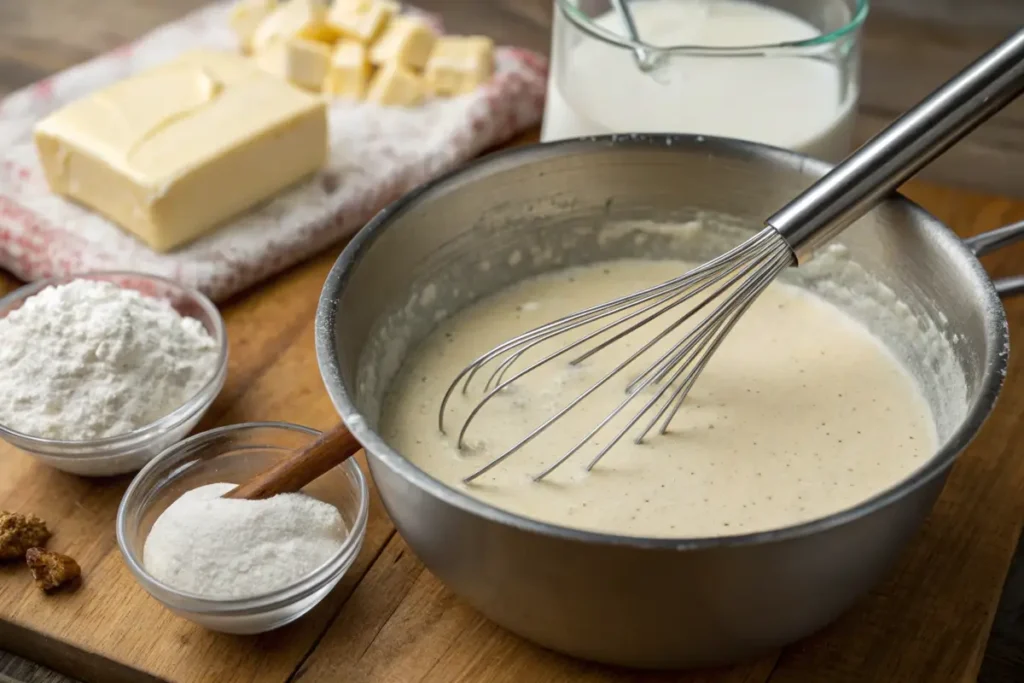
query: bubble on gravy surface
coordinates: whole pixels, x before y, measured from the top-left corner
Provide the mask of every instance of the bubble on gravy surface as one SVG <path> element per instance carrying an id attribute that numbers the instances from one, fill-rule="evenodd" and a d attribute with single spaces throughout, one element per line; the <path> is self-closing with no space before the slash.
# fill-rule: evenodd
<path id="1" fill-rule="evenodd" d="M 736 534 L 782 527 L 845 509 L 900 482 L 927 461 L 968 408 L 965 380 L 944 327 L 899 300 L 835 245 L 809 264 L 787 272 L 782 279 L 800 287 L 773 285 L 732 333 L 674 421 L 670 435 L 650 437 L 642 447 L 622 442 L 589 474 L 582 470 L 596 449 L 586 448 L 542 484 L 529 479 L 574 443 L 563 424 L 469 487 L 459 481 L 527 432 L 587 386 L 584 375 L 561 366 L 553 376 L 538 375 L 492 403 L 469 429 L 470 449 L 456 450 L 452 438 L 436 432 L 436 412 L 447 384 L 464 364 L 497 342 L 559 315 L 676 276 L 688 265 L 671 261 L 607 263 L 586 270 L 555 272 L 482 300 L 462 269 L 475 268 L 482 279 L 493 274 L 496 264 L 532 268 L 527 276 L 572 264 L 565 242 L 559 248 L 514 246 L 425 276 L 433 287 L 426 307 L 418 291 L 379 324 L 363 354 L 356 380 L 356 402 L 393 448 L 434 478 L 503 509 L 565 526 L 638 536 L 697 537 Z M 703 259 L 732 245 L 750 233 L 725 217 L 697 214 L 693 220 L 673 225 L 636 220 L 560 231 L 559 239 L 608 246 L 609 255 L 623 253 L 623 243 L 669 255 L 693 253 Z M 577 411 L 577 423 L 592 427 L 620 399 L 629 373 L 625 373 L 612 403 Z M 459 425 L 469 403 L 459 400 L 447 417 L 449 426 Z M 514 315 L 501 314 L 499 299 L 518 298 Z M 460 324 L 477 315 L 472 335 L 459 331 Z M 618 345 L 604 353 L 622 359 L 628 347 Z M 852 318 L 821 300 L 836 301 Z M 822 332 L 807 332 L 808 318 Z M 884 347 L 867 329 L 887 340 Z"/>

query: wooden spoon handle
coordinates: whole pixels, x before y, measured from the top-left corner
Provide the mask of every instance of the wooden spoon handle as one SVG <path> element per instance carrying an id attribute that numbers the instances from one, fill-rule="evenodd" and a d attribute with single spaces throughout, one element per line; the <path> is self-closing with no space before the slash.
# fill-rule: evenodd
<path id="1" fill-rule="evenodd" d="M 223 497 L 234 499 L 263 499 L 282 493 L 296 492 L 334 467 L 341 464 L 361 449 L 361 445 L 352 435 L 342 422 L 321 435 L 316 441 L 248 481 L 227 492 Z"/>

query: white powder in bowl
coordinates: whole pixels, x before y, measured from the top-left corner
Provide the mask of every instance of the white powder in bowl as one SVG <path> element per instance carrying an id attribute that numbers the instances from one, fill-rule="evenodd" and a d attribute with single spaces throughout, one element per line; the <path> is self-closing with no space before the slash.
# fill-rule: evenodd
<path id="1" fill-rule="evenodd" d="M 0 424 L 15 431 L 42 438 L 77 441 L 121 435 L 154 422 L 185 404 L 214 376 L 220 358 L 220 347 L 197 319 L 180 315 L 168 302 L 107 282 L 84 279 L 45 289 L 26 299 L 21 307 L 0 320 Z"/>
<path id="2" fill-rule="evenodd" d="M 341 549 L 346 535 L 346 528 L 337 507 L 302 494 L 282 494 L 263 500 L 238 500 L 221 498 L 234 484 L 218 483 L 203 486 L 186 492 L 166 509 L 155 522 L 145 542 L 143 557 L 144 568 L 160 582 L 179 590 L 212 599 L 237 599 L 257 596 L 290 586 L 322 566 Z"/>

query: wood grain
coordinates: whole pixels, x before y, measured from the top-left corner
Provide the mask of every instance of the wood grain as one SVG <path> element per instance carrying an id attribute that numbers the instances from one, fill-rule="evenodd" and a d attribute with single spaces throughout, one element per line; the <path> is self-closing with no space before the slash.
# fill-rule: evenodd
<path id="1" fill-rule="evenodd" d="M 91 653 L 117 651 L 123 662 L 162 679 L 181 681 L 285 681 L 315 643 L 329 619 L 393 532 L 374 492 L 364 551 L 336 592 L 309 617 L 270 636 L 251 639 L 212 635 L 166 612 L 135 585 L 118 555 L 113 532 L 113 519 L 126 479 L 92 482 L 51 471 L 6 445 L 0 447 L 0 467 L 5 475 L 0 485 L 0 507 L 35 511 L 56 530 L 51 546 L 75 556 L 84 569 L 85 581 L 77 593 L 48 599 L 31 587 L 27 573 L 11 567 L 0 569 L 0 642 L 68 671 L 66 649 L 43 649 L 25 630 L 50 633 L 56 641 L 73 643 L 77 650 Z M 337 253 L 336 249 L 303 268 L 293 270 L 224 309 L 231 354 L 228 384 L 200 428 L 252 420 L 273 419 L 298 422 L 319 428 L 331 427 L 336 417 L 321 385 L 312 346 L 313 316 L 320 286 Z M 99 681 L 140 680 L 103 660 L 76 664 L 71 671 L 85 679 Z"/>
<path id="2" fill-rule="evenodd" d="M 689 674 L 653 674 L 619 671 L 578 662 L 535 648 L 482 619 L 426 572 L 395 533 L 374 491 L 364 552 L 338 589 L 313 614 L 289 628 L 254 639 L 209 634 L 167 613 L 135 585 L 116 552 L 113 517 L 127 480 L 89 481 L 50 471 L 7 446 L 0 446 L 0 507 L 37 511 L 57 529 L 52 547 L 73 554 L 83 566 L 86 582 L 78 593 L 47 598 L 35 591 L 27 574 L 14 567 L 0 568 L 0 647 L 25 652 L 89 681 L 307 681 L 344 680 L 400 683 L 466 681 L 682 681 L 692 683 L 819 683 L 975 680 L 1003 580 L 1024 519 L 1024 423 L 1024 367 L 1016 354 L 1011 360 L 1008 388 L 991 420 L 955 468 L 934 513 L 891 577 L 850 613 L 819 635 L 760 661 L 727 670 Z M 340 248 L 336 247 L 224 305 L 231 350 L 228 384 L 198 429 L 252 420 L 278 419 L 326 429 L 337 417 L 322 387 L 313 350 L 313 316 L 321 284 Z M 926 20 L 917 19 L 911 0 L 878 0 L 865 42 L 864 131 L 892 116 L 908 98 L 937 83 L 960 58 L 977 52 L 1024 17 L 1024 4 L 1002 0 L 973 1 L 969 20 L 958 20 L 967 0 L 944 0 L 946 15 L 929 5 Z M 137 3 L 126 0 L 0 0 L 0 92 L 8 91 L 119 44 L 200 4 L 201 0 Z M 1024 195 L 1024 176 L 1018 156 L 1022 115 L 1017 108 L 989 124 L 934 170 L 932 176 Z M 496 0 L 485 4 L 451 0 L 423 0 L 422 6 L 443 10 L 453 30 L 490 33 L 508 42 L 545 50 L 551 0 Z M 964 236 L 1024 217 L 1024 203 L 917 182 L 908 193 Z M 985 259 L 993 275 L 1013 274 L 1024 264 L 1024 246 Z M 62 681 L 23 662 L 0 656 L 0 671 L 30 681 Z M 1015 343 L 1024 331 L 1024 300 L 1006 305 Z M 0 293 L 18 284 L 0 272 Z"/>

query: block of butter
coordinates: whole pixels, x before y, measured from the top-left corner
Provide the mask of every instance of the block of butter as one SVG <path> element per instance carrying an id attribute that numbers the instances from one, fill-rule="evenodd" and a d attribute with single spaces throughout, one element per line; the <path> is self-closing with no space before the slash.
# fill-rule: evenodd
<path id="1" fill-rule="evenodd" d="M 494 67 L 493 53 L 494 45 L 491 39 L 481 36 L 453 36 L 442 37 L 437 40 L 425 67 L 425 77 L 428 89 L 433 94 L 443 96 L 457 95 L 470 92 L 491 78 Z"/>
<path id="2" fill-rule="evenodd" d="M 93 93 L 62 108 L 35 125 L 35 143 L 50 188 L 106 216 L 157 251 L 167 251 L 188 242 L 315 171 L 325 163 L 328 142 L 326 108 L 321 96 L 302 91 L 265 72 L 239 54 L 199 49 Z"/>
<path id="3" fill-rule="evenodd" d="M 251 50 L 252 39 L 259 24 L 277 8 L 277 0 L 239 0 L 231 9 L 228 22 L 238 38 L 243 50 L 247 51 Z"/>
<path id="4" fill-rule="evenodd" d="M 330 43 L 337 39 L 337 32 L 327 24 L 327 7 L 322 0 L 287 0 L 262 20 L 256 28 L 250 41 L 252 51 L 259 52 L 269 47 L 272 42 L 293 37 L 303 38 Z"/>
<path id="5" fill-rule="evenodd" d="M 342 40 L 335 46 L 327 76 L 323 83 L 323 92 L 330 96 L 360 99 L 365 95 L 366 87 L 372 71 L 366 47 L 362 44 L 353 40 Z"/>
<path id="6" fill-rule="evenodd" d="M 400 11 L 400 5 L 390 0 L 337 0 L 328 12 L 327 23 L 343 36 L 367 44 L 371 43 L 379 37 L 391 20 Z"/>
<path id="7" fill-rule="evenodd" d="M 294 37 L 275 41 L 255 56 L 256 63 L 267 72 L 303 88 L 319 91 L 322 87 L 330 65 L 331 55 L 331 48 L 324 43 Z"/>
<path id="8" fill-rule="evenodd" d="M 368 101 L 387 106 L 412 107 L 422 103 L 425 95 L 425 84 L 420 76 L 398 62 L 388 62 L 375 73 L 370 83 L 366 97 Z"/>
<path id="9" fill-rule="evenodd" d="M 435 41 L 436 36 L 426 23 L 413 17 L 399 16 L 392 20 L 378 41 L 372 46 L 370 58 L 373 65 L 380 66 L 388 62 L 396 62 L 415 70 L 421 70 L 427 62 Z"/>

